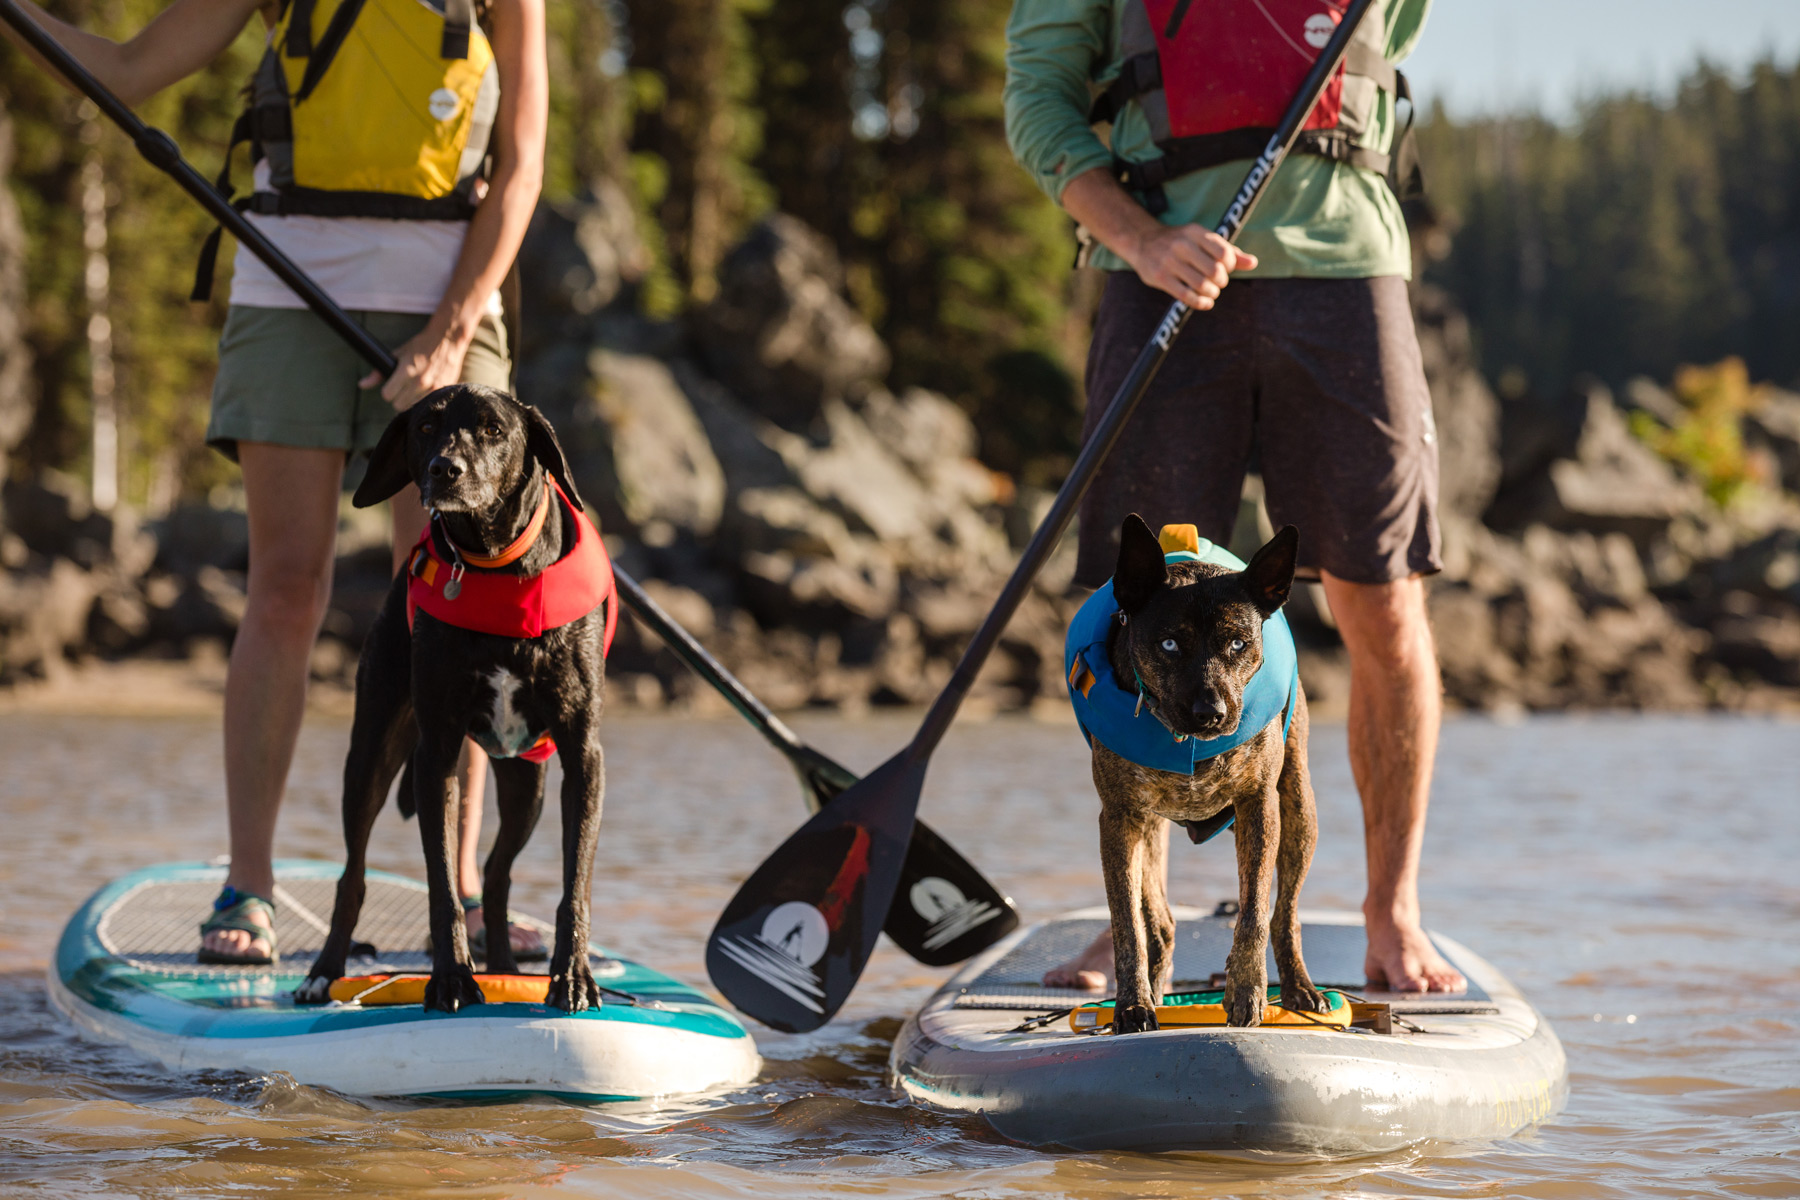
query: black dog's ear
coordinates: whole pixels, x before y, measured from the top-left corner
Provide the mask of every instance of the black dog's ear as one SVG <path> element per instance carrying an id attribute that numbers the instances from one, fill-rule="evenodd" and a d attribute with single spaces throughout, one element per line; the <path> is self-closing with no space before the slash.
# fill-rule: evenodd
<path id="1" fill-rule="evenodd" d="M 412 482 L 407 462 L 407 440 L 410 428 L 411 409 L 396 414 L 370 454 L 366 473 L 352 496 L 353 505 L 358 508 L 370 507 L 392 497 Z"/>
<path id="2" fill-rule="evenodd" d="M 1158 540 L 1140 515 L 1133 513 L 1126 518 L 1122 526 L 1118 563 L 1113 578 L 1114 595 L 1121 611 L 1129 616 L 1141 610 L 1154 593 L 1168 584 L 1168 573 L 1163 551 Z"/>
<path id="3" fill-rule="evenodd" d="M 1244 582 L 1253 602 L 1265 619 L 1282 607 L 1289 597 L 1296 568 L 1298 532 L 1294 525 L 1286 525 L 1256 553 L 1243 572 Z"/>
<path id="4" fill-rule="evenodd" d="M 584 503 L 576 488 L 563 451 L 552 426 L 539 410 L 514 398 L 514 402 L 520 410 L 526 426 L 526 449 L 528 454 L 539 462 L 557 481 L 570 502 L 578 509 L 584 508 Z"/>

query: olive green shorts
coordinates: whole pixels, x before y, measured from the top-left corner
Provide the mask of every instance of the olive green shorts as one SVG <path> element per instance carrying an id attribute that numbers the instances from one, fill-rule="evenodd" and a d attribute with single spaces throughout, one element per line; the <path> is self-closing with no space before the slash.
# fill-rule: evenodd
<path id="1" fill-rule="evenodd" d="M 360 389 L 357 382 L 370 371 L 366 362 L 310 310 L 231 305 L 221 338 L 219 368 L 214 385 L 206 441 L 235 462 L 239 440 L 358 453 L 373 449 L 396 410 L 380 396 L 380 388 Z M 484 316 L 465 358 L 461 380 L 510 391 L 511 366 L 505 331 L 497 316 Z M 397 348 L 424 328 L 429 318 L 424 314 L 352 311 L 348 315 L 388 348 Z"/>

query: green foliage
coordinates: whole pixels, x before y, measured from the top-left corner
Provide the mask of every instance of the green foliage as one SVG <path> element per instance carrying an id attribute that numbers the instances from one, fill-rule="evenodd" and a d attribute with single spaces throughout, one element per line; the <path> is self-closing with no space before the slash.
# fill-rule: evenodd
<path id="1" fill-rule="evenodd" d="M 1740 356 L 1756 377 L 1800 381 L 1800 292 L 1793 284 L 1800 275 L 1800 64 L 1783 68 L 1764 60 L 1740 80 L 1708 66 L 1696 68 L 1667 102 L 1630 94 L 1596 99 L 1567 127 L 1531 115 L 1457 123 L 1436 110 L 1420 129 L 1431 198 L 1455 228 L 1453 248 L 1431 273 L 1457 296 L 1470 315 L 1489 377 L 1517 367 L 1543 392 L 1555 394 L 1579 371 L 1616 381 L 1637 373 L 1666 379 L 1678 364 Z"/>
<path id="2" fill-rule="evenodd" d="M 652 208 L 665 240 L 667 267 L 691 300 L 704 303 L 717 291 L 716 268 L 729 247 L 773 202 L 773 192 L 752 164 L 763 143 L 762 115 L 748 100 L 755 90 L 758 66 L 751 52 L 750 19 L 765 10 L 771 0 L 661 0 L 631 10 L 633 48 L 642 73 L 634 86 L 637 103 L 631 149 L 646 162 L 636 170 L 643 175 L 653 163 L 661 169 L 661 195 Z M 653 303 L 668 290 L 654 278 L 647 288 Z"/>
<path id="3" fill-rule="evenodd" d="M 1732 356 L 1708 367 L 1685 365 L 1675 371 L 1673 390 L 1686 409 L 1685 417 L 1670 429 L 1640 410 L 1631 416 L 1632 430 L 1641 440 L 1696 479 L 1714 502 L 1724 507 L 1744 496 L 1749 489 L 1768 482 L 1756 461 L 1747 455 L 1742 434 L 1742 418 L 1763 404 L 1768 391 L 1767 386 L 1753 386 L 1744 360 Z"/>
<path id="4" fill-rule="evenodd" d="M 0 90 L 14 119 L 18 153 L 11 183 L 28 232 L 26 334 L 34 354 L 41 397 L 34 424 L 19 452 L 25 466 L 86 466 L 89 410 L 80 175 L 86 156 L 97 155 L 106 181 L 111 317 L 120 411 L 126 439 L 122 447 L 124 497 L 141 502 L 153 485 L 166 489 L 169 479 L 201 491 L 223 477 L 227 465 L 202 443 L 221 307 L 188 305 L 196 255 L 212 223 L 171 181 L 140 158 L 128 141 L 90 106 L 57 84 L 9 44 L 0 44 Z M 208 175 L 216 171 L 261 41 L 261 29 L 251 29 L 206 71 L 138 106 L 140 117 L 173 133 L 192 162 Z M 97 31 L 121 37 L 140 27 L 164 7 L 158 0 L 120 0 L 104 5 L 59 5 L 59 14 Z"/>

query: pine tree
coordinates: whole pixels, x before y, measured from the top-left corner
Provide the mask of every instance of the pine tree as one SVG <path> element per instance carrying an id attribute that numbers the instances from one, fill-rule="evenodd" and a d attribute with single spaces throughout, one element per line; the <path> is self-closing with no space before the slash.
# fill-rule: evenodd
<path id="1" fill-rule="evenodd" d="M 759 10 L 766 0 L 664 0 L 632 8 L 633 53 L 647 75 L 640 81 L 634 149 L 648 154 L 660 171 L 658 194 L 647 198 L 660 220 L 673 269 L 692 301 L 705 302 L 716 292 L 716 268 L 734 239 L 770 205 L 770 190 L 751 166 L 762 138 L 760 118 L 746 102 L 754 89 L 755 65 L 749 54 L 746 13 Z M 640 181 L 656 174 L 640 171 Z"/>

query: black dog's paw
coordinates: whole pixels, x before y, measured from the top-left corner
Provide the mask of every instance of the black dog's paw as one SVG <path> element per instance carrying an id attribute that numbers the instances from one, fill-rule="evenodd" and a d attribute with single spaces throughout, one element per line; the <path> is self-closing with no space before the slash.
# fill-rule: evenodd
<path id="1" fill-rule="evenodd" d="M 1302 984 L 1291 985 L 1283 982 L 1280 995 L 1280 1003 L 1283 1008 L 1289 1011 L 1324 1013 L 1330 1010 L 1329 1002 L 1323 993 L 1309 982 Z"/>
<path id="2" fill-rule="evenodd" d="M 1265 979 L 1258 978 L 1241 984 L 1228 978 L 1225 987 L 1224 1006 L 1229 1027 L 1254 1027 L 1260 1025 L 1267 1008 L 1267 987 Z"/>
<path id="3" fill-rule="evenodd" d="M 1112 1029 L 1115 1034 L 1125 1034 L 1154 1031 L 1160 1028 L 1154 1008 L 1144 1005 L 1120 1005 L 1115 1008 Z"/>
<path id="4" fill-rule="evenodd" d="M 553 970 L 546 1000 L 546 1005 L 571 1014 L 602 1006 L 601 994 L 585 958 L 562 970 Z"/>
<path id="5" fill-rule="evenodd" d="M 454 963 L 449 969 L 433 972 L 426 985 L 423 1006 L 426 1010 L 453 1013 L 464 1007 L 484 1003 L 485 999 L 476 981 L 471 967 Z"/>
<path id="6" fill-rule="evenodd" d="M 335 981 L 335 976 L 311 975 L 293 993 L 294 1002 L 299 1005 L 314 1005 L 327 1003 L 330 999 L 329 993 L 331 984 Z"/>

